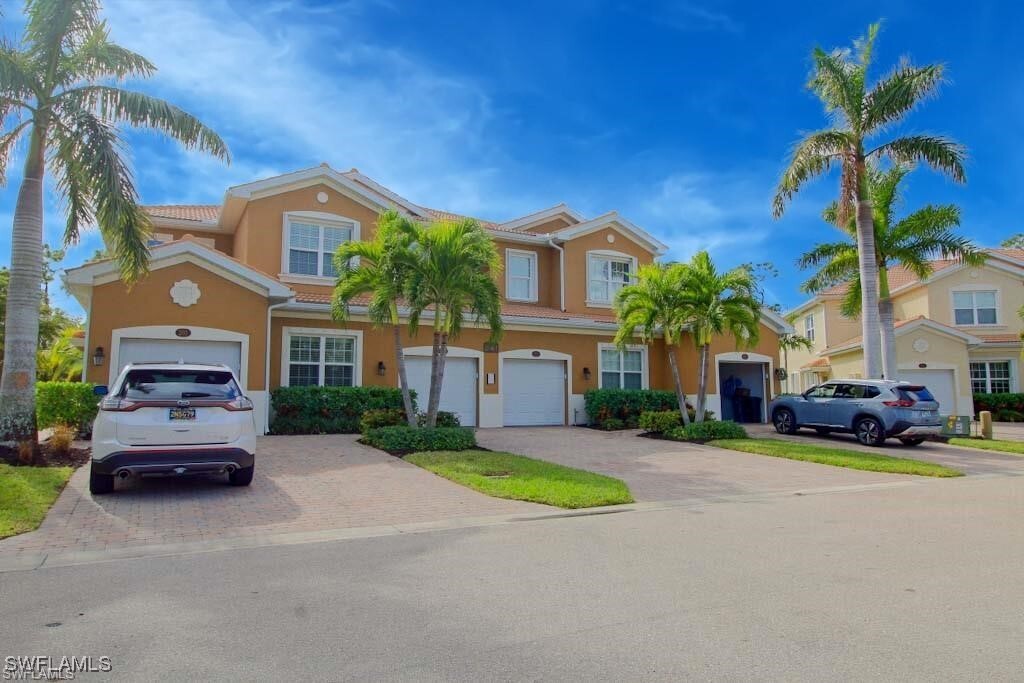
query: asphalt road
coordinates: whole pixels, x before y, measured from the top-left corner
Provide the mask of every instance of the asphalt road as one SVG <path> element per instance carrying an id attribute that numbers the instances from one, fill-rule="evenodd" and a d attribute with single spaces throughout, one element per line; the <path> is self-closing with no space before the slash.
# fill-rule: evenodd
<path id="1" fill-rule="evenodd" d="M 977 477 L 877 489 L 711 504 L 698 508 L 621 513 L 374 538 L 133 560 L 0 574 L 0 655 L 110 656 L 112 674 L 80 675 L 78 680 L 284 679 L 359 680 L 1002 680 L 1021 679 L 1024 660 L 1024 477 Z"/>

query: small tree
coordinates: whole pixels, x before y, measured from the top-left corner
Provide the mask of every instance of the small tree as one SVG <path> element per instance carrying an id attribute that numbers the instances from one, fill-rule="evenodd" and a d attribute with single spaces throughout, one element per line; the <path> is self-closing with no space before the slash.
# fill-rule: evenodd
<path id="1" fill-rule="evenodd" d="M 616 296 L 614 307 L 619 324 L 615 339 L 616 345 L 622 348 L 637 336 L 645 343 L 651 343 L 659 333 L 663 336 L 666 352 L 671 369 L 681 416 L 684 426 L 690 423 L 676 354 L 681 337 L 689 322 L 685 306 L 683 289 L 686 282 L 686 266 L 678 263 L 666 264 L 655 263 L 643 266 L 638 270 L 634 282 L 623 287 Z"/>

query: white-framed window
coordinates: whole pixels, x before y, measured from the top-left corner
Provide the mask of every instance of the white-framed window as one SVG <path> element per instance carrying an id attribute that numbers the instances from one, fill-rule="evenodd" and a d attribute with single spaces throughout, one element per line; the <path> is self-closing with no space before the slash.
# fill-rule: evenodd
<path id="1" fill-rule="evenodd" d="M 512 249 L 506 249 L 506 299 L 514 301 L 536 302 L 538 298 L 538 284 L 537 253 L 533 251 L 527 251 Z"/>
<path id="2" fill-rule="evenodd" d="M 974 325 L 998 325 L 998 298 L 996 290 L 969 290 L 952 292 L 955 324 L 967 326 Z"/>
<path id="3" fill-rule="evenodd" d="M 587 297 L 587 303 L 605 306 L 610 306 L 619 290 L 630 282 L 637 269 L 636 259 L 627 255 L 614 252 L 588 252 L 587 271 L 588 282 Z"/>
<path id="4" fill-rule="evenodd" d="M 358 222 L 338 216 L 316 212 L 290 212 L 285 215 L 283 235 L 282 273 L 293 276 L 313 278 L 333 278 L 337 276 L 333 261 L 334 254 L 338 247 L 348 241 L 359 239 L 359 226 Z"/>
<path id="5" fill-rule="evenodd" d="M 813 314 L 806 316 L 804 323 L 805 331 L 805 336 L 809 341 L 814 342 L 815 340 L 815 322 Z"/>
<path id="6" fill-rule="evenodd" d="M 639 389 L 644 389 L 648 387 L 647 374 L 647 351 L 645 346 L 631 346 L 621 350 L 612 344 L 600 344 L 599 349 L 599 376 L 600 388 Z"/>
<path id="7" fill-rule="evenodd" d="M 986 394 L 999 393 L 1010 393 L 1012 389 L 1012 369 L 1010 360 L 1002 361 L 986 361 L 970 362 L 970 370 L 972 393 L 982 393 Z"/>
<path id="8" fill-rule="evenodd" d="M 285 328 L 283 340 L 282 384 L 288 386 L 358 386 L 362 383 L 360 375 L 361 332 L 291 328 Z"/>

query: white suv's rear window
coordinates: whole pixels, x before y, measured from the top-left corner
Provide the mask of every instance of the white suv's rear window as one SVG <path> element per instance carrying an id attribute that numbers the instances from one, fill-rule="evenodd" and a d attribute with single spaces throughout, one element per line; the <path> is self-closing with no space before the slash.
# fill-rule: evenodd
<path id="1" fill-rule="evenodd" d="M 124 397 L 136 400 L 165 400 L 198 399 L 230 400 L 242 395 L 231 373 L 226 371 L 162 370 L 133 369 L 128 372 L 121 394 Z"/>

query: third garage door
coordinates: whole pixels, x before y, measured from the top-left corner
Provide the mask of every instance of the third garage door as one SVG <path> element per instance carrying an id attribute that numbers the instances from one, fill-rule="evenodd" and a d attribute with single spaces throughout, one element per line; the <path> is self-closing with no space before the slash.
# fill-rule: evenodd
<path id="1" fill-rule="evenodd" d="M 900 370 L 899 380 L 926 386 L 939 403 L 939 411 L 941 415 L 953 415 L 957 413 L 956 390 L 953 371 L 944 369 L 929 369 L 925 370 Z"/>
<path id="2" fill-rule="evenodd" d="M 478 364 L 476 358 L 456 357 L 450 356 L 446 359 L 440 399 L 440 410 L 452 412 L 458 416 L 462 426 L 474 426 L 478 423 L 476 417 L 478 386 Z M 410 387 L 416 391 L 417 409 L 426 413 L 429 397 L 431 362 L 431 357 L 406 357 L 407 375 Z"/>
<path id="3" fill-rule="evenodd" d="M 503 422 L 506 426 L 564 425 L 566 366 L 564 361 L 552 360 L 504 359 L 502 368 Z"/>

